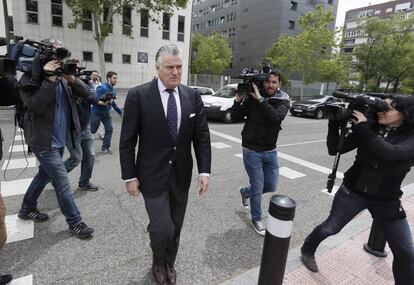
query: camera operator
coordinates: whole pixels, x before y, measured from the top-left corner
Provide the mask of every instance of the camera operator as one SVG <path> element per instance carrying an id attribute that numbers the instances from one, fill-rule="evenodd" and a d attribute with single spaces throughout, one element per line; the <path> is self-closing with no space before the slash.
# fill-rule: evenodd
<path id="1" fill-rule="evenodd" d="M 24 86 L 29 85 L 32 77 L 25 73 L 19 82 L 21 87 L 20 95 L 23 100 L 26 111 L 24 115 L 24 130 L 25 140 L 40 163 L 38 172 L 29 187 L 25 195 L 18 215 L 21 219 L 42 222 L 48 220 L 49 216 L 45 213 L 41 213 L 37 207 L 38 199 L 48 182 L 52 182 L 57 198 L 59 206 L 68 223 L 70 232 L 79 238 L 90 238 L 94 230 L 88 227 L 83 221 L 79 210 L 74 200 L 67 172 L 62 157 L 68 136 L 74 144 L 75 137 L 80 133 L 80 125 L 76 105 L 77 97 L 88 98 L 90 94 L 88 87 L 73 75 L 60 74 L 58 70 L 62 67 L 62 60 L 51 59 L 42 68 L 43 72 L 39 87 L 28 91 Z"/>
<path id="2" fill-rule="evenodd" d="M 115 102 L 116 94 L 114 87 L 117 83 L 118 78 L 117 73 L 110 71 L 106 75 L 107 81 L 100 86 L 96 88 L 96 94 L 100 102 L 92 107 L 91 126 L 91 131 L 94 135 L 98 129 L 100 123 L 102 122 L 105 130 L 104 135 L 101 151 L 105 153 L 112 154 L 112 152 L 110 149 L 112 133 L 113 133 L 113 127 L 111 113 L 110 114 L 112 107 L 122 118 L 122 111 Z M 102 96 L 111 97 L 115 99 L 113 99 L 102 101 Z"/>
<path id="3" fill-rule="evenodd" d="M 301 249 L 302 261 L 309 270 L 317 272 L 318 268 L 315 260 L 314 253 L 321 242 L 328 237 L 337 233 L 362 210 L 368 209 L 373 217 L 380 225 L 388 242 L 394 257 L 392 269 L 394 274 L 395 284 L 400 285 L 414 284 L 414 247 L 410 230 L 400 199 L 402 194 L 401 184 L 414 162 L 414 97 L 410 96 L 393 95 L 384 100 L 389 104 L 389 110 L 376 113 L 377 117 L 371 124 L 367 119 L 371 114 L 365 115 L 357 110 L 353 111 L 353 123 L 352 132 L 345 139 L 342 149 L 338 149 L 338 130 L 341 123 L 330 119 L 327 140 L 329 154 L 345 153 L 357 148 L 356 158 L 351 168 L 345 173 L 343 182 L 335 196 L 329 217 L 323 223 L 316 227 L 306 239 Z"/>
<path id="4" fill-rule="evenodd" d="M 18 100 L 18 94 L 16 84 L 17 83 L 15 78 L 11 76 L 6 76 L 2 77 L 0 74 L 0 106 L 10 106 L 16 104 Z M 0 191 L 0 251 L 5 244 L 7 237 L 7 233 L 6 229 L 5 220 L 6 211 L 5 204 L 2 197 Z M 12 280 L 12 275 L 0 275 L 0 285 L 7 284 Z M 1 129 L 0 127 L 0 162 L 2 158 L 2 143 L 3 139 Z"/>
<path id="5" fill-rule="evenodd" d="M 261 95 L 254 81 L 251 84 L 254 90 L 248 97 L 244 97 L 240 94 L 236 93 L 235 101 L 231 109 L 231 117 L 233 122 L 241 122 L 246 116 L 247 118 L 242 134 L 243 160 L 246 171 L 249 177 L 250 185 L 240 189 L 241 198 L 243 207 L 248 208 L 248 201 L 250 198 L 251 223 L 255 231 L 260 235 L 265 235 L 265 227 L 262 222 L 261 199 L 263 193 L 272 192 L 276 191 L 279 172 L 279 165 L 276 147 L 276 144 L 281 125 L 289 109 L 290 103 L 289 96 L 279 89 L 281 82 L 281 76 L 279 72 L 275 71 L 270 71 L 263 83 L 264 90 Z"/>

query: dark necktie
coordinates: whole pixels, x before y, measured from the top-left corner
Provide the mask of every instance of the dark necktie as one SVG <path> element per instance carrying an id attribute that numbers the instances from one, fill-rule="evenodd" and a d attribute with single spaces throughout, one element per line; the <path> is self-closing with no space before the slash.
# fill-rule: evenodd
<path id="1" fill-rule="evenodd" d="M 174 90 L 172 89 L 166 89 L 166 90 L 169 94 L 168 102 L 167 107 L 167 121 L 169 128 L 170 134 L 172 138 L 174 144 L 175 144 L 177 136 L 178 130 L 178 118 L 176 101 L 174 95 Z"/>

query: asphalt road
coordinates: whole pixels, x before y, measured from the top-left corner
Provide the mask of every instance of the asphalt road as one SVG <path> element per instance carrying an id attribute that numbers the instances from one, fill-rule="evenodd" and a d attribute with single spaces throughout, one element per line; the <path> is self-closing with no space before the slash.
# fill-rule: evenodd
<path id="1" fill-rule="evenodd" d="M 60 212 L 52 186 L 48 186 L 39 201 L 39 208 L 50 215 L 50 221 L 34 225 L 34 237 L 6 244 L 0 256 L 0 273 L 11 273 L 17 278 L 33 274 L 33 284 L 153 284 L 150 269 L 152 257 L 146 228 L 148 221 L 142 197 L 132 198 L 125 191 L 124 184 L 121 180 L 118 152 L 119 135 L 121 119 L 114 113 L 113 155 L 97 153 L 92 181 L 100 186 L 99 191 L 94 193 L 75 191 L 74 195 L 85 222 L 96 230 L 92 240 L 79 240 L 69 235 L 64 218 Z M 263 239 L 254 232 L 249 223 L 249 212 L 241 207 L 238 188 L 248 182 L 241 158 L 235 155 L 241 154 L 240 135 L 243 124 L 225 124 L 210 121 L 211 139 L 213 146 L 213 163 L 209 191 L 206 196 L 198 197 L 196 189 L 197 170 L 194 169 L 193 181 L 177 260 L 178 284 L 184 285 L 207 284 L 218 284 L 260 264 Z M 280 175 L 277 194 L 288 195 L 296 201 L 297 205 L 290 248 L 298 247 L 310 231 L 328 215 L 332 197 L 320 191 L 326 187 L 327 174 L 322 171 L 332 167 L 333 157 L 328 156 L 325 144 L 327 121 L 287 116 L 278 140 L 281 167 L 285 167 L 287 172 L 303 176 L 293 179 Z M 2 109 L 0 113 L 0 122 L 5 140 L 3 163 L 7 158 L 10 144 L 14 134 L 12 111 Z M 5 175 L 8 180 L 32 178 L 36 172 L 36 168 L 28 168 L 19 176 L 22 169 L 9 169 Z M 6 196 L 7 216 L 18 213 L 23 195 Z M 352 164 L 354 152 L 342 156 L 338 171 L 343 172 Z M 72 185 L 76 190 L 79 173 L 79 167 L 70 174 Z M 262 202 L 263 212 L 266 220 L 270 195 L 265 195 Z M 414 183 L 414 176 L 411 172 L 403 184 Z M 12 158 L 23 158 L 22 152 L 15 152 Z M 100 151 L 101 141 L 95 140 L 95 149 Z M 2 169 L 0 181 L 4 181 Z"/>

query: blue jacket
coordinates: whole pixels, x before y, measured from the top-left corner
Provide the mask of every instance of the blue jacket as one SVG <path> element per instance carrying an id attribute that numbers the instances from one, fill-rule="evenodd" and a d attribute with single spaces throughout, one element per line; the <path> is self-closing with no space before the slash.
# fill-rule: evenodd
<path id="1" fill-rule="evenodd" d="M 113 107 L 116 112 L 120 115 L 122 115 L 122 111 L 118 106 L 114 100 L 112 100 L 111 104 L 104 106 L 106 105 L 99 105 L 97 104 L 92 106 L 92 113 L 99 114 L 101 114 L 105 112 L 110 112 L 111 108 Z M 115 90 L 111 85 L 106 82 L 107 83 L 104 83 L 96 89 L 96 97 L 99 99 L 100 96 L 108 92 L 110 92 L 115 95 L 116 95 L 116 91 Z"/>

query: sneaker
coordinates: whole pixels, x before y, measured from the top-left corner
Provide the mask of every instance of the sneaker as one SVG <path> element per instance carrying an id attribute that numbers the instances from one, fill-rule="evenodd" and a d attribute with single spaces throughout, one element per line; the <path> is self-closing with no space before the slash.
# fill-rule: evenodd
<path id="1" fill-rule="evenodd" d="M 0 278 L 0 285 L 4 285 L 9 284 L 12 280 L 12 276 L 10 275 L 1 275 Z"/>
<path id="2" fill-rule="evenodd" d="M 88 191 L 93 192 L 97 191 L 99 188 L 99 187 L 91 183 L 86 184 L 82 185 L 80 183 L 78 186 L 78 190 L 84 190 Z"/>
<path id="3" fill-rule="evenodd" d="M 301 249 L 301 260 L 303 264 L 304 264 L 307 269 L 313 272 L 318 272 L 318 267 L 314 256 L 309 254 L 305 254 L 302 248 Z"/>
<path id="4" fill-rule="evenodd" d="M 261 220 L 259 221 L 251 221 L 251 223 L 254 229 L 259 235 L 264 236 L 266 231 L 266 229 Z"/>
<path id="5" fill-rule="evenodd" d="M 37 209 L 31 209 L 24 213 L 20 210 L 18 216 L 20 219 L 27 220 L 32 220 L 35 222 L 43 222 L 48 220 L 49 218 L 49 217 L 46 213 L 42 213 Z"/>
<path id="6" fill-rule="evenodd" d="M 108 148 L 101 148 L 101 151 L 108 154 L 112 154 L 112 151 Z"/>
<path id="7" fill-rule="evenodd" d="M 102 134 L 98 134 L 98 139 L 103 141 L 104 140 L 104 136 Z"/>
<path id="8" fill-rule="evenodd" d="M 83 239 L 91 237 L 93 232 L 94 232 L 94 229 L 89 227 L 83 222 L 81 222 L 81 223 L 75 226 L 69 226 L 69 231 L 77 237 L 81 239 Z"/>
<path id="9" fill-rule="evenodd" d="M 242 188 L 240 188 L 239 191 L 240 191 L 241 199 L 242 207 L 246 209 L 250 208 L 249 207 L 249 206 L 248 202 L 249 198 L 245 198 L 242 193 Z"/>

